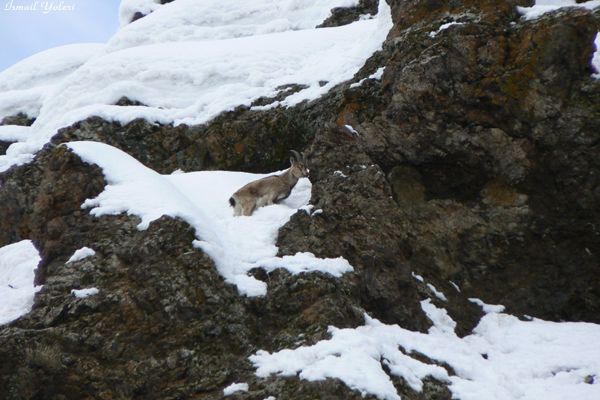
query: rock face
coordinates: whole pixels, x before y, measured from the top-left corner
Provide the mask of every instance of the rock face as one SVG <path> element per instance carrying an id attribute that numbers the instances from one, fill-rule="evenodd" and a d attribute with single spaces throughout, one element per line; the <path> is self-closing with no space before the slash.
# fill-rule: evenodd
<path id="1" fill-rule="evenodd" d="M 381 80 L 367 78 L 359 86 L 341 85 L 321 99 L 289 109 L 254 111 L 241 107 L 202 126 L 158 126 L 138 120 L 124 126 L 94 117 L 61 131 L 33 162 L 0 174 L 0 246 L 32 238 L 44 257 L 36 280 L 44 284 L 31 313 L 0 330 L 0 360 L 0 389 L 0 399 L 124 398 L 222 398 L 223 388 L 234 382 L 249 382 L 251 391 L 232 396 L 241 399 L 263 399 L 271 395 L 281 399 L 363 399 L 337 380 L 314 383 L 292 378 L 257 379 L 247 357 L 259 349 L 274 351 L 327 338 L 326 326 L 353 327 L 363 323 L 363 312 L 383 321 L 422 331 L 430 326 L 418 303 L 429 296 L 458 322 L 457 333 L 468 334 L 482 313 L 468 298 L 506 306 L 509 313 L 555 320 L 600 322 L 600 225 L 600 82 L 593 80 L 590 63 L 595 35 L 600 28 L 600 13 L 577 9 L 555 12 L 533 21 L 520 20 L 515 8 L 527 1 L 391 1 L 394 25 L 382 51 L 374 55 L 357 75 L 356 82 L 385 67 Z M 84 163 L 60 143 L 71 140 L 98 140 L 119 147 L 157 171 L 223 169 L 263 172 L 286 166 L 289 148 L 309 151 L 314 205 L 322 214 L 296 213 L 277 238 L 281 256 L 307 250 L 321 257 L 345 256 L 356 271 L 339 279 L 321 274 L 293 276 L 279 270 L 269 275 L 257 270 L 255 277 L 269 281 L 269 293 L 263 298 L 243 298 L 219 276 L 211 259 L 192 247 L 193 232 L 185 222 L 164 217 L 139 232 L 135 217 L 119 216 L 94 218 L 79 205 L 102 191 L 105 183 L 100 169 Z M 427 381 L 423 393 L 415 393 L 401 380 L 394 382 L 404 399 L 448 399 L 451 395 L 441 382 Z M 366 0 L 355 10 L 338 11 L 324 26 L 343 24 L 374 6 Z M 64 265 L 74 250 L 92 243 L 97 255 Z M 70 288 L 102 287 L 100 294 L 81 300 L 70 295 Z M 420 274 L 448 297 L 448 303 L 438 299 L 424 283 L 414 279 L 412 273 Z M 440 25 L 458 22 L 439 32 Z"/>

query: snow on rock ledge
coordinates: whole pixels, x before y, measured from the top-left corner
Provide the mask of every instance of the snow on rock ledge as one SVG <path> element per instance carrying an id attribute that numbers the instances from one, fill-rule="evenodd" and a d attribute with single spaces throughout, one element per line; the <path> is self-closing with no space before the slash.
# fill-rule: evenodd
<path id="1" fill-rule="evenodd" d="M 96 252 L 92 249 L 88 247 L 82 247 L 74 252 L 74 253 L 69 259 L 66 263 L 67 264 L 82 260 L 88 257 L 90 257 L 96 254 Z"/>
<path id="2" fill-rule="evenodd" d="M 250 386 L 246 383 L 232 383 L 232 384 L 226 387 L 223 391 L 223 395 L 225 396 L 229 396 L 235 393 L 240 392 L 247 392 Z"/>
<path id="3" fill-rule="evenodd" d="M 280 9 L 282 18 L 273 22 L 273 0 L 258 0 L 250 4 L 263 5 L 255 10 L 245 3 L 234 0 L 195 2 L 179 0 L 162 6 L 143 22 L 131 24 L 116 35 L 106 53 L 91 59 L 64 78 L 52 91 L 39 94 L 42 101 L 38 117 L 32 126 L 19 131 L 20 142 L 12 144 L 5 155 L 0 155 L 0 173 L 13 165 L 29 162 L 34 154 L 60 129 L 91 116 L 95 116 L 125 124 L 137 118 L 142 118 L 152 122 L 182 124 L 201 124 L 226 111 L 241 105 L 249 106 L 257 98 L 275 96 L 283 85 L 296 84 L 306 87 L 272 106 L 293 106 L 303 101 L 316 99 L 341 82 L 351 79 L 369 57 L 380 48 L 392 25 L 390 7 L 381 0 L 377 17 L 334 28 L 306 29 L 329 12 L 332 5 L 349 3 L 342 0 L 315 1 L 309 0 L 283 2 L 289 7 Z M 114 105 L 124 96 L 146 106 L 120 106 Z M 215 26 L 207 26 L 202 10 L 218 19 Z M 162 32 L 164 27 L 166 32 L 156 35 L 155 43 L 143 37 L 149 32 Z M 170 17 L 185 25 L 170 26 Z M 36 75 L 35 71 L 22 71 L 23 76 Z M 182 19 L 182 13 L 190 14 L 192 19 Z M 205 9 L 207 3 L 212 9 Z"/>
<path id="4" fill-rule="evenodd" d="M 262 350 L 250 357 L 259 378 L 271 375 L 294 376 L 311 381 L 336 378 L 363 395 L 370 394 L 384 400 L 400 400 L 399 396 L 382 364 L 395 376 L 402 377 L 413 390 L 421 392 L 424 378 L 428 376 L 449 383 L 454 398 L 464 400 L 533 400 L 596 399 L 600 398 L 600 325 L 585 323 L 558 323 L 536 320 L 524 322 L 508 314 L 492 313 L 485 315 L 471 335 L 461 338 L 454 333 L 455 324 L 443 309 L 438 309 L 427 300 L 420 304 L 434 325 L 427 334 L 404 329 L 397 325 L 386 325 L 365 315 L 366 325 L 353 329 L 328 328 L 332 338 L 310 346 L 282 350 L 272 354 Z M 412 358 L 410 352 L 421 353 L 433 360 L 448 363 L 457 374 L 451 377 L 444 368 Z"/>
<path id="5" fill-rule="evenodd" d="M 530 7 L 517 7 L 518 12 L 523 15 L 525 19 L 530 20 L 538 18 L 547 13 L 566 7 L 574 7 L 590 9 L 590 10 L 600 6 L 600 0 L 595 0 L 578 3 L 574 0 L 536 0 L 534 5 Z"/>
<path id="6" fill-rule="evenodd" d="M 41 286 L 35 287 L 33 283 L 34 279 L 34 272 L 41 260 L 38 251 L 30 240 L 25 240 L 20 242 L 2 247 L 0 247 L 0 325 L 12 321 L 29 312 L 33 304 L 33 300 L 35 293 L 41 289 Z"/>
<path id="7" fill-rule="evenodd" d="M 71 293 L 74 297 L 82 299 L 92 296 L 96 295 L 99 293 L 99 289 L 95 288 L 87 288 L 85 289 L 75 289 L 71 290 Z"/>
<path id="8" fill-rule="evenodd" d="M 597 33 L 594 41 L 595 49 L 596 49 L 594 53 L 593 54 L 592 61 L 592 66 L 596 72 L 592 75 L 594 79 L 600 79 L 600 33 Z"/>
<path id="9" fill-rule="evenodd" d="M 126 213 L 141 217 L 140 229 L 146 229 L 150 223 L 164 215 L 182 218 L 194 228 L 198 238 L 193 245 L 203 250 L 213 259 L 219 272 L 227 282 L 236 285 L 240 293 L 249 296 L 260 296 L 266 294 L 266 284 L 246 274 L 253 268 L 261 267 L 268 271 L 282 267 L 293 273 L 318 271 L 338 276 L 353 269 L 344 258 L 319 259 L 308 253 L 300 253 L 295 256 L 275 257 L 278 249 L 275 244 L 279 228 L 284 225 L 297 210 L 309 203 L 312 184 L 305 178 L 300 180 L 288 198 L 278 204 L 260 208 L 250 217 L 234 217 L 228 200 L 232 193 L 247 183 L 267 175 L 221 171 L 205 171 L 162 175 L 146 167 L 129 155 L 112 146 L 96 142 L 73 142 L 66 144 L 86 162 L 97 165 L 102 169 L 108 184 L 103 192 L 95 198 L 86 200 L 83 208 L 92 208 L 91 215 L 98 216 Z"/>

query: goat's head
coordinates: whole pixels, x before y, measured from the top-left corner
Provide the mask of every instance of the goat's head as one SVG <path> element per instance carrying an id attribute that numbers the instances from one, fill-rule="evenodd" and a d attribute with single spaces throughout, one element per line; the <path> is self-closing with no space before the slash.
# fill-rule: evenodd
<path id="1" fill-rule="evenodd" d="M 306 177 L 309 175 L 309 171 L 306 160 L 306 157 L 304 153 L 299 154 L 296 150 L 291 150 L 291 154 L 290 161 L 291 165 L 290 170 L 292 175 L 297 178 Z"/>

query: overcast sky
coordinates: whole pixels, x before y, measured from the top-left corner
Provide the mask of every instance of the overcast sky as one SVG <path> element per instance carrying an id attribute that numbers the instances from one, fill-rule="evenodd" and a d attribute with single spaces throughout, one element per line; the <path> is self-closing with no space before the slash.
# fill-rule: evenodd
<path id="1" fill-rule="evenodd" d="M 106 42 L 116 31 L 118 27 L 118 7 L 120 0 L 11 0 L 0 0 L 0 72 L 22 59 L 46 49 L 66 44 L 89 42 Z M 63 11 L 44 12 L 44 8 L 49 6 L 60 7 L 62 2 Z M 35 11 L 16 11 L 13 7 L 20 6 L 31 7 L 35 5 Z"/>

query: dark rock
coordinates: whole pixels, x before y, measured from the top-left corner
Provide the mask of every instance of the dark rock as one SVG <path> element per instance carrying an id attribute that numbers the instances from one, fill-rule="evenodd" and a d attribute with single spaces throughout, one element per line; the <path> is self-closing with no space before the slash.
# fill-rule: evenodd
<path id="1" fill-rule="evenodd" d="M 357 6 L 353 7 L 336 7 L 331 10 L 331 16 L 327 18 L 324 22 L 317 26 L 318 28 L 331 27 L 346 25 L 358 20 L 362 16 L 374 15 L 377 14 L 378 4 L 378 0 L 360 0 Z"/>
<path id="2" fill-rule="evenodd" d="M 3 118 L 0 122 L 0 126 L 7 125 L 27 126 L 31 126 L 35 120 L 35 118 L 31 118 L 26 115 L 22 113 L 15 114 L 17 115 L 10 116 Z M 7 148 L 14 142 L 6 141 L 0 141 L 0 154 L 6 154 Z"/>
<path id="3" fill-rule="evenodd" d="M 6 154 L 6 152 L 8 148 L 13 142 L 1 141 L 0 142 L 0 154 Z"/>
<path id="4" fill-rule="evenodd" d="M 18 113 L 18 114 L 11 116 L 6 117 L 1 120 L 0 122 L 0 126 L 5 125 L 29 126 L 31 126 L 35 120 L 35 118 L 31 118 L 26 115 L 22 113 Z"/>

